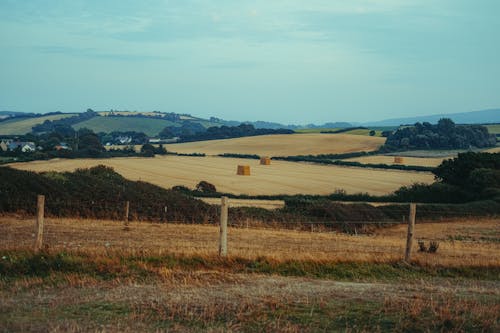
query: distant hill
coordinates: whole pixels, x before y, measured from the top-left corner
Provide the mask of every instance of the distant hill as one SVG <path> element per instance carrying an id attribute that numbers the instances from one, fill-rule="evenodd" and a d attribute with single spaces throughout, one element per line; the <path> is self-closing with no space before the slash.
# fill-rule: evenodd
<path id="1" fill-rule="evenodd" d="M 13 111 L 0 111 L 0 116 L 10 116 L 21 115 L 25 114 L 23 112 Z"/>
<path id="2" fill-rule="evenodd" d="M 237 126 L 243 123 L 248 124 L 254 125 L 253 126 L 258 129 L 289 129 L 293 130 L 304 129 L 314 129 L 337 128 L 344 128 L 354 126 L 350 123 L 346 122 L 328 122 L 323 124 L 317 125 L 316 124 L 298 125 L 289 124 L 287 125 L 279 123 L 274 122 L 260 121 L 246 121 L 242 122 L 234 121 L 227 121 L 219 120 L 223 125 L 232 126 Z"/>
<path id="3" fill-rule="evenodd" d="M 372 122 L 363 123 L 364 126 L 396 126 L 404 124 L 414 124 L 417 122 L 427 122 L 435 124 L 442 118 L 451 118 L 456 124 L 477 124 L 500 123 L 500 109 L 487 109 L 489 110 L 484 110 L 468 112 L 448 114 L 440 114 L 425 116 L 401 118 L 395 118 Z"/>

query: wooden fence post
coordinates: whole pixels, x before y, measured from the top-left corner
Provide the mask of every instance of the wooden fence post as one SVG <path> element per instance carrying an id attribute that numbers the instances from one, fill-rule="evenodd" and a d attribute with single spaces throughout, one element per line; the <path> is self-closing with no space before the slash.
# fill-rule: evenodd
<path id="1" fill-rule="evenodd" d="M 221 196 L 221 205 L 220 228 L 219 251 L 219 256 L 223 257 L 227 256 L 227 232 L 228 210 L 228 198 L 223 196 L 222 198 Z"/>
<path id="2" fill-rule="evenodd" d="M 130 203 L 131 202 L 127 201 L 125 203 L 125 209 L 124 216 L 125 226 L 128 226 L 129 217 L 129 213 Z"/>
<path id="3" fill-rule="evenodd" d="M 37 198 L 37 214 L 35 230 L 35 235 L 34 252 L 37 253 L 41 250 L 43 243 L 44 216 L 45 196 L 43 195 L 38 195 Z"/>
<path id="4" fill-rule="evenodd" d="M 415 224 L 416 212 L 416 206 L 415 202 L 410 204 L 410 209 L 408 223 L 407 241 L 406 246 L 405 256 L 405 260 L 408 264 L 410 262 L 411 252 L 413 241 L 414 228 Z"/>

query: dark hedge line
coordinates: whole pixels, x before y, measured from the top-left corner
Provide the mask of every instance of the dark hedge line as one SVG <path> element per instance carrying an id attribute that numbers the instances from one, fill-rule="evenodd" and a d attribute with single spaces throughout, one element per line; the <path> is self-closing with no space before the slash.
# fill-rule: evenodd
<path id="1" fill-rule="evenodd" d="M 297 162 L 307 162 L 330 165 L 346 166 L 366 168 L 388 169 L 413 171 L 430 172 L 434 170 L 433 167 L 402 165 L 396 164 L 392 165 L 384 164 L 363 163 L 352 161 L 333 160 L 338 157 L 321 157 L 321 155 L 315 156 L 309 155 L 311 156 L 298 156 L 278 157 L 274 157 L 271 159 L 280 160 L 290 161 Z M 355 156 L 349 156 L 345 157 L 344 155 L 349 155 L 347 154 L 338 154 L 342 156 L 339 158 L 347 158 L 370 155 L 368 153 L 363 152 L 361 153 L 351 153 Z"/>
<path id="2" fill-rule="evenodd" d="M 336 134 L 348 132 L 353 130 L 364 129 L 369 129 L 366 127 L 362 127 L 363 126 L 359 127 L 349 127 L 336 130 L 332 130 L 322 131 L 319 133 L 330 134 Z"/>
<path id="3" fill-rule="evenodd" d="M 224 153 L 222 154 L 218 154 L 219 157 L 234 158 L 253 159 L 260 159 L 260 156 L 255 154 L 246 154 L 228 153 Z"/>

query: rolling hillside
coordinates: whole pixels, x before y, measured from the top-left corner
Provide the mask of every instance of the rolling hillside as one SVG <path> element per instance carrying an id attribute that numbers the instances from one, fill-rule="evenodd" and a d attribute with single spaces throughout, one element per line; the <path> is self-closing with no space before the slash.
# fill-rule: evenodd
<path id="1" fill-rule="evenodd" d="M 30 118 L 15 118 L 7 120 L 0 122 L 0 135 L 22 135 L 31 132 L 33 126 L 40 124 L 47 120 L 51 121 L 69 117 L 76 115 L 74 114 L 58 114 L 56 115 L 44 116 L 40 117 Z"/>
<path id="2" fill-rule="evenodd" d="M 440 114 L 424 116 L 401 118 L 395 118 L 378 121 L 363 123 L 364 126 L 397 126 L 403 124 L 413 124 L 417 122 L 424 122 L 437 123 L 438 120 L 442 118 L 451 118 L 456 124 L 475 124 L 498 123 L 500 122 L 500 109 L 490 109 L 488 110 L 484 110 L 468 112 L 445 114 Z"/>
<path id="3" fill-rule="evenodd" d="M 155 136 L 164 128 L 168 126 L 177 126 L 176 123 L 166 120 L 143 117 L 95 117 L 91 119 L 77 124 L 73 126 L 75 129 L 88 128 L 97 133 L 102 132 L 109 133 L 115 131 L 123 131 L 121 132 L 129 131 L 142 132 L 150 136 Z"/>
<path id="4" fill-rule="evenodd" d="M 342 153 L 361 151 L 372 151 L 377 149 L 385 142 L 385 138 L 343 134 L 293 134 L 289 135 L 270 135 L 249 137 L 221 140 L 216 140 L 174 144 L 164 145 L 168 151 L 183 153 L 204 153 L 208 155 L 214 155 L 226 153 L 245 154 L 256 154 L 262 156 L 280 156 L 329 154 Z"/>

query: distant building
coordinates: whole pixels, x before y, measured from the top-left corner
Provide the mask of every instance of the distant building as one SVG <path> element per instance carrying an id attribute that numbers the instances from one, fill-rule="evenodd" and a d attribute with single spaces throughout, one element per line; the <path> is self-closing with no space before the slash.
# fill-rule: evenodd
<path id="1" fill-rule="evenodd" d="M 9 146 L 12 141 L 11 139 L 3 139 L 1 140 L 0 141 L 0 150 L 5 152 L 5 151 L 9 150 Z"/>
<path id="2" fill-rule="evenodd" d="M 123 145 L 124 144 L 130 144 L 132 141 L 132 137 L 128 136 L 120 136 L 116 139 L 120 142 L 119 143 Z"/>
<path id="3" fill-rule="evenodd" d="M 28 152 L 34 152 L 36 149 L 36 147 L 34 143 L 32 142 L 28 142 L 12 141 L 8 146 L 8 150 L 13 151 L 19 148 L 20 148 L 21 151 L 25 153 Z"/>
<path id="4" fill-rule="evenodd" d="M 62 142 L 61 143 L 55 146 L 54 149 L 58 151 L 65 150 L 71 150 L 71 148 L 66 144 L 68 143 Z"/>

